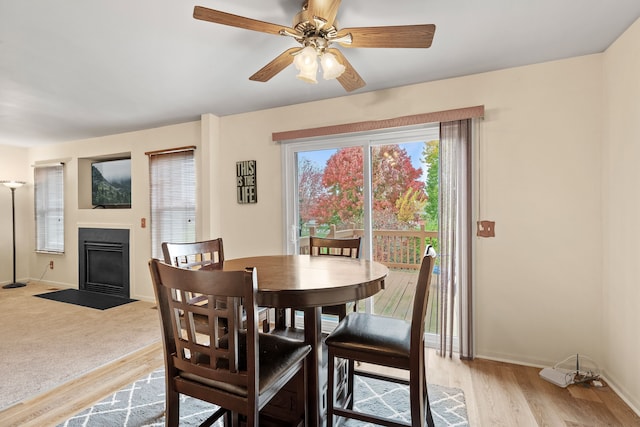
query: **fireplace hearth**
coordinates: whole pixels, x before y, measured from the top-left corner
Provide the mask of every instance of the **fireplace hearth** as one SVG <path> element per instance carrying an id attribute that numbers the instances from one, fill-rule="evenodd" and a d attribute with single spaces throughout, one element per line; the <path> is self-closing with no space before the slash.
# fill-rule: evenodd
<path id="1" fill-rule="evenodd" d="M 129 239 L 129 229 L 91 228 L 79 228 L 79 240 L 78 244 L 79 254 L 79 289 L 94 292 L 129 298 L 130 294 Z"/>

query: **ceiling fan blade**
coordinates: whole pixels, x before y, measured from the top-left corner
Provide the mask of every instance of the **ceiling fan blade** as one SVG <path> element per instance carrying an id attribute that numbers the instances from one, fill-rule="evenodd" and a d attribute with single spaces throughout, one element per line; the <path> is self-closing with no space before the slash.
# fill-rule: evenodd
<path id="1" fill-rule="evenodd" d="M 328 26 L 333 25 L 340 5 L 341 0 L 308 0 L 307 7 L 310 17 L 317 16 L 322 18 L 326 20 Z"/>
<path id="2" fill-rule="evenodd" d="M 328 51 L 336 56 L 338 62 L 345 66 L 345 70 L 337 79 L 346 91 L 350 92 L 365 86 L 366 84 L 365 82 L 353 67 L 350 63 L 344 56 L 340 50 L 333 48 L 328 49 Z"/>
<path id="3" fill-rule="evenodd" d="M 339 43 L 345 47 L 370 48 L 429 48 L 432 43 L 435 31 L 435 25 L 431 24 L 425 24 L 421 25 L 393 26 L 345 28 L 339 31 L 336 37 L 338 38 L 351 33 L 352 41 L 350 44 L 346 43 Z"/>
<path id="4" fill-rule="evenodd" d="M 255 81 L 266 82 L 283 70 L 293 62 L 294 58 L 293 54 L 303 48 L 297 47 L 295 48 L 291 48 L 282 53 L 249 78 L 250 80 Z"/>
<path id="5" fill-rule="evenodd" d="M 193 16 L 196 19 L 250 30 L 277 35 L 280 34 L 280 30 L 288 30 L 294 33 L 296 32 L 289 27 L 252 19 L 224 12 L 206 8 L 201 6 L 195 6 Z"/>

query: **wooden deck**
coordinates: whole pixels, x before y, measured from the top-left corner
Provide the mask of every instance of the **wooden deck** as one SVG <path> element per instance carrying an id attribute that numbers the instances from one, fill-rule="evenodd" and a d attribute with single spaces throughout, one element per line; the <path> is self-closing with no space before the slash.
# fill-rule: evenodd
<path id="1" fill-rule="evenodd" d="M 385 281 L 385 289 L 374 296 L 374 312 L 377 314 L 411 321 L 413 301 L 418 274 L 418 270 L 398 269 L 389 269 L 389 273 Z M 432 330 L 430 320 L 434 318 L 436 311 L 435 309 L 437 301 L 435 297 L 435 290 L 437 283 L 437 277 L 433 276 L 430 294 L 429 308 L 427 314 L 427 331 Z M 364 302 L 360 301 L 359 311 L 364 311 Z"/>

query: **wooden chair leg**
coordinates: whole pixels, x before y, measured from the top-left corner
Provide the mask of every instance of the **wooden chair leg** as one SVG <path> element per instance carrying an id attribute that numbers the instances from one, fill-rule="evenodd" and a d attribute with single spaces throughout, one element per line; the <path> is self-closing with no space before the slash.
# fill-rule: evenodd
<path id="1" fill-rule="evenodd" d="M 179 420 L 180 404 L 179 393 L 175 391 L 168 383 L 166 389 L 167 390 L 165 400 L 165 427 L 179 427 Z"/>
<path id="2" fill-rule="evenodd" d="M 240 414 L 236 412 L 233 412 L 231 415 L 231 426 L 234 427 L 240 427 Z"/>
<path id="3" fill-rule="evenodd" d="M 434 427 L 434 423 L 430 407 L 428 396 L 426 373 L 422 374 L 423 379 L 422 384 L 423 382 L 422 391 L 423 395 L 421 412 L 423 419 L 426 418 L 426 422 L 428 427 Z M 425 424 L 420 424 L 423 425 Z"/>
<path id="4" fill-rule="evenodd" d="M 326 427 L 333 427 L 334 414 L 333 416 L 334 409 L 335 397 L 334 395 L 335 389 L 334 385 L 335 377 L 335 358 L 330 350 L 328 353 L 328 367 L 327 390 L 327 418 Z"/>
<path id="5" fill-rule="evenodd" d="M 423 376 L 424 380 L 424 410 L 426 413 L 426 418 L 427 426 L 429 427 L 433 427 L 435 426 L 430 407 L 430 403 L 429 402 L 427 384 L 426 375 Z"/>
<path id="6" fill-rule="evenodd" d="M 256 407 L 255 410 L 249 410 L 246 419 L 246 427 L 259 427 L 259 413 Z"/>
<path id="7" fill-rule="evenodd" d="M 307 379 L 309 375 L 309 357 L 306 357 L 303 363 L 303 381 L 301 381 L 301 387 L 302 389 L 304 410 L 303 409 L 304 416 L 303 425 L 306 426 L 310 425 L 309 422 L 310 421 L 309 416 L 309 412 L 308 408 L 309 404 L 309 399 L 307 383 Z"/>
<path id="8" fill-rule="evenodd" d="M 276 330 L 282 330 L 286 329 L 286 309 L 276 308 L 275 311 L 275 317 L 274 321 Z"/>
<path id="9" fill-rule="evenodd" d="M 355 368 L 355 362 L 350 358 L 347 362 L 347 403 L 346 407 L 349 409 L 353 409 L 354 401 L 355 398 L 354 393 Z"/>

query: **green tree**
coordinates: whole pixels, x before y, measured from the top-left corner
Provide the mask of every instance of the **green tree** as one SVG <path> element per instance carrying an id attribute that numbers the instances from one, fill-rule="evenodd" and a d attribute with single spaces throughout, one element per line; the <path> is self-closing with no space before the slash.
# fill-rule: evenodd
<path id="1" fill-rule="evenodd" d="M 425 205 L 425 213 L 427 229 L 434 230 L 438 230 L 438 225 L 439 209 L 438 205 L 439 179 L 439 140 L 433 140 L 425 143 L 425 147 L 423 152 L 424 160 L 427 170 L 426 185 L 427 201 Z"/>
<path id="2" fill-rule="evenodd" d="M 402 223 L 412 224 L 416 224 L 420 221 L 421 213 L 426 206 L 427 198 L 424 192 L 420 190 L 416 190 L 410 187 L 401 197 L 396 200 L 397 219 Z"/>

